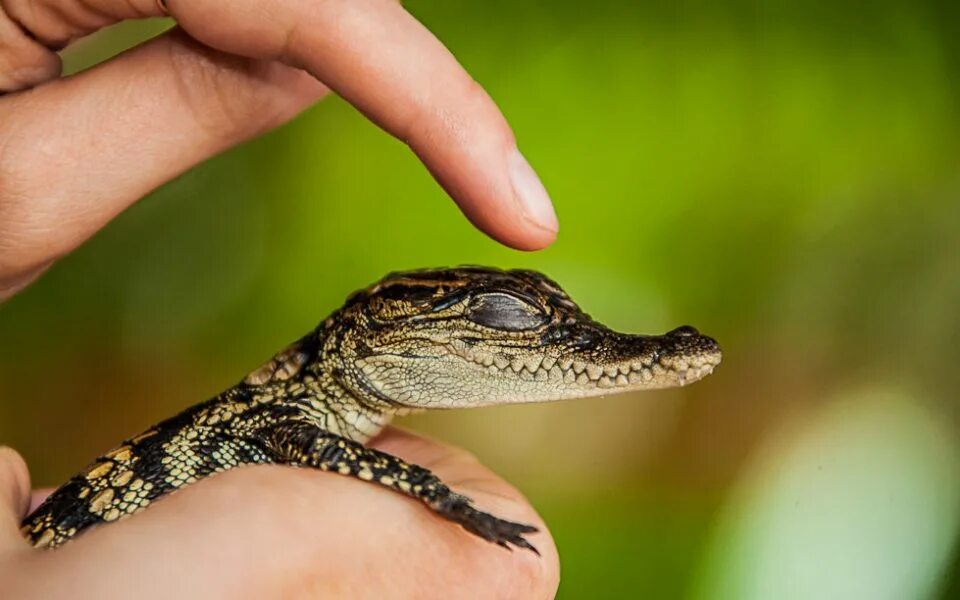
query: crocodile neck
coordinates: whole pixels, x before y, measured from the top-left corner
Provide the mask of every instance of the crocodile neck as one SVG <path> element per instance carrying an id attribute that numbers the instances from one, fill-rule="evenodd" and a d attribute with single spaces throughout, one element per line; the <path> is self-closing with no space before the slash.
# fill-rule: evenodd
<path id="1" fill-rule="evenodd" d="M 375 398 L 366 399 L 360 394 L 350 391 L 343 382 L 341 351 L 337 327 L 329 319 L 323 325 L 289 346 L 246 377 L 236 388 L 245 390 L 253 404 L 283 405 L 297 416 L 329 432 L 363 443 L 378 434 L 389 423 L 396 410 L 386 410 L 389 406 Z"/>

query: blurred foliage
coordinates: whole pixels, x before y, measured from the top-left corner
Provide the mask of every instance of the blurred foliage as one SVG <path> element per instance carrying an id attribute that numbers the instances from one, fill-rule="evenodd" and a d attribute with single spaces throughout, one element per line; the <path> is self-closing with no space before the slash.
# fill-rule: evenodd
<path id="1" fill-rule="evenodd" d="M 619 329 L 654 332 L 689 322 L 721 340 L 726 362 L 710 380 L 680 391 L 590 401 L 425 415 L 405 424 L 470 448 L 528 493 L 550 523 L 564 556 L 561 597 L 721 597 L 744 572 L 762 578 L 810 567 L 791 563 L 804 549 L 778 553 L 778 544 L 802 543 L 783 532 L 804 531 L 803 544 L 839 555 L 906 536 L 924 582 L 892 582 L 915 596 L 960 597 L 960 565 L 948 567 L 958 525 L 951 509 L 927 514 L 921 532 L 893 526 L 873 536 L 830 536 L 836 518 L 876 504 L 875 490 L 922 483 L 930 496 L 955 497 L 956 481 L 936 474 L 956 472 L 960 343 L 960 208 L 957 170 L 960 145 L 960 29 L 955 2 L 510 3 L 497 1 L 467 3 L 410 2 L 406 5 L 447 44 L 502 107 L 556 203 L 562 230 L 555 247 L 527 255 L 500 247 L 472 229 L 412 155 L 338 99 L 329 99 L 285 127 L 211 161 L 154 193 L 0 309 L 0 439 L 25 452 L 38 485 L 58 482 L 114 441 L 219 390 L 322 319 L 351 291 L 394 269 L 465 263 L 538 268 L 556 278 L 593 315 Z M 80 43 L 66 55 L 69 70 L 81 70 L 168 26 L 155 22 L 124 25 Z M 893 555 L 865 557 L 855 570 L 824 571 L 821 592 L 872 589 L 857 584 L 886 570 Z M 834 486 L 823 487 L 783 470 L 804 468 L 785 447 L 828 448 L 838 462 L 821 464 Z M 883 522 L 909 526 L 926 506 L 918 497 L 883 512 Z M 820 494 L 827 515 L 789 512 L 789 495 Z M 858 409 L 827 418 L 840 390 L 860 389 Z M 864 420 L 878 427 L 858 445 L 841 443 Z M 915 432 L 930 421 L 938 424 L 939 447 Z M 940 462 L 929 470 L 880 469 L 892 460 L 898 466 Z M 891 414 L 887 389 L 906 390 Z M 825 447 L 817 422 L 839 437 Z"/>

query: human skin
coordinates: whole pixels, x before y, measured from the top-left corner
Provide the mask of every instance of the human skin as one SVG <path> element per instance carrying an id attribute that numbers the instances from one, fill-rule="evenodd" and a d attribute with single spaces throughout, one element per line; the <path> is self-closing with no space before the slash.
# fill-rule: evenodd
<path id="1" fill-rule="evenodd" d="M 512 131 L 495 104 L 441 43 L 394 0 L 169 0 L 168 9 L 180 27 L 79 75 L 59 79 L 60 59 L 51 49 L 119 20 L 161 15 L 157 0 L 2 0 L 0 15 L 0 92 L 14 92 L 0 98 L 0 295 L 9 296 L 30 282 L 55 260 L 71 251 L 128 206 L 163 183 L 209 157 L 283 123 L 333 90 L 388 132 L 408 144 L 475 225 L 502 243 L 527 251 L 542 248 L 554 241 L 558 227 L 549 196 L 517 147 Z"/>
<path id="2" fill-rule="evenodd" d="M 57 47 L 120 20 L 162 15 L 156 0 L 0 0 L 0 279 L 0 301 L 14 295 L 144 195 L 193 166 L 233 146 L 283 124 L 333 90 L 388 132 L 407 143 L 474 225 L 498 241 L 518 249 L 536 250 L 552 243 L 559 227 L 548 195 L 519 151 L 509 126 L 491 99 L 434 37 L 393 0 L 169 0 L 167 9 L 179 27 L 81 74 L 61 79 Z M 518 492 L 463 452 L 390 428 L 370 445 L 432 469 L 453 488 L 475 499 L 478 507 L 514 521 L 535 524 L 542 531 L 529 537 L 542 554 L 506 551 L 466 533 L 408 499 L 335 474 L 276 466 L 242 468 L 191 485 L 131 519 L 92 531 L 53 553 L 30 549 L 18 530 L 31 502 L 28 470 L 17 452 L 0 446 L 0 589 L 10 598 L 99 597 L 484 597 L 552 597 L 559 578 L 558 552 L 540 517 Z"/>
<path id="3" fill-rule="evenodd" d="M 371 445 L 431 469 L 457 490 L 475 499 L 478 506 L 512 520 L 536 525 L 541 531 L 528 536 L 542 556 L 526 551 L 508 551 L 461 530 L 413 501 L 354 479 L 308 469 L 279 466 L 242 467 L 188 486 L 132 518 L 92 530 L 57 551 L 33 550 L 19 534 L 19 522 L 31 504 L 26 464 L 12 449 L 0 447 L 0 580 L 6 598 L 31 599 L 83 597 L 100 598 L 390 598 L 552 598 L 558 585 L 559 571 L 557 550 L 543 522 L 522 495 L 466 453 L 390 427 Z"/>

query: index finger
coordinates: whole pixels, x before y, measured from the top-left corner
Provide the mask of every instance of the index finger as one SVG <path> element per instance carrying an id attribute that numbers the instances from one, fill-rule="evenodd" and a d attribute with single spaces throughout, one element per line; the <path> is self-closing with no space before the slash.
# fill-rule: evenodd
<path id="1" fill-rule="evenodd" d="M 230 3 L 190 0 L 168 0 L 169 11 L 190 34 L 206 44 L 228 52 L 260 58 L 276 58 L 310 72 L 393 135 L 407 143 L 475 225 L 499 241 L 519 249 L 532 250 L 547 246 L 555 239 L 558 226 L 550 198 L 540 180 L 518 149 L 509 125 L 493 101 L 437 39 L 394 0 L 240 0 Z"/>

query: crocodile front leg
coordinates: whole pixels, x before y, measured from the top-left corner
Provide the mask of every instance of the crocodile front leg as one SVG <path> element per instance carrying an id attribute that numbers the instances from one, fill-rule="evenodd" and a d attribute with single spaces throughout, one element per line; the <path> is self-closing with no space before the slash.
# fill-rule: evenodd
<path id="1" fill-rule="evenodd" d="M 393 455 L 366 447 L 359 443 L 326 431 L 308 422 L 294 421 L 272 425 L 258 432 L 265 446 L 275 453 L 274 460 L 278 463 L 318 468 L 376 483 L 421 501 L 440 516 L 459 524 L 468 531 L 498 545 L 509 548 L 509 544 L 539 553 L 522 535 L 538 531 L 535 527 L 503 520 L 473 508 L 471 499 L 454 492 L 428 469 L 408 463 Z"/>
<path id="2" fill-rule="evenodd" d="M 35 547 L 56 549 L 91 526 L 123 519 L 142 510 L 159 498 L 215 473 L 243 465 L 273 462 L 271 453 L 258 442 L 235 437 L 216 427 L 197 426 L 189 413 L 162 423 L 135 438 L 126 440 L 118 447 L 97 459 L 84 471 L 53 492 L 23 523 L 22 532 Z"/>

